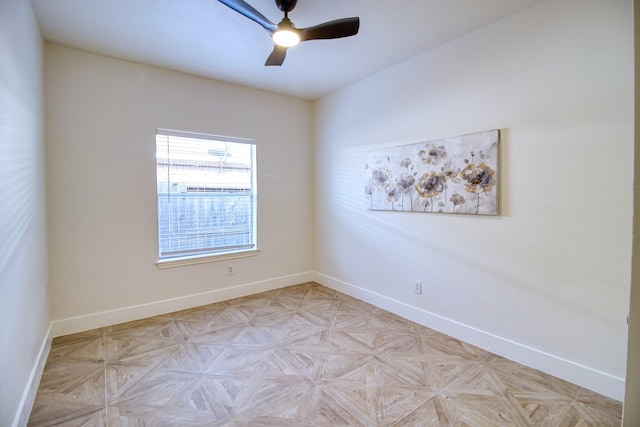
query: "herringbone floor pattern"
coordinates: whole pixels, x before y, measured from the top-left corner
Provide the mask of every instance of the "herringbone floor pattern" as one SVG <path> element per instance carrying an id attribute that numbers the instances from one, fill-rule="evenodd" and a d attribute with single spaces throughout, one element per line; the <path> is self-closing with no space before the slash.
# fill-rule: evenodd
<path id="1" fill-rule="evenodd" d="M 461 342 L 314 283 L 310 283 L 55 339 L 42 377 L 29 425 L 34 426 L 342 426 L 599 426 L 619 426 L 622 408 L 620 403 Z"/>

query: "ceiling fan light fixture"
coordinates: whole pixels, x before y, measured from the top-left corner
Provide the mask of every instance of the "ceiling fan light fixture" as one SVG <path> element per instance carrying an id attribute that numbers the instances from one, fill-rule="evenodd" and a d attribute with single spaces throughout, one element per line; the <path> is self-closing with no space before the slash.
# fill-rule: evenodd
<path id="1" fill-rule="evenodd" d="M 286 15 L 278 25 L 278 30 L 272 34 L 272 38 L 275 44 L 284 47 L 291 47 L 297 45 L 300 41 L 300 37 L 297 32 L 293 24 Z"/>
<path id="2" fill-rule="evenodd" d="M 290 29 L 282 29 L 284 30 L 279 30 L 275 32 L 272 36 L 274 43 L 280 46 L 285 47 L 291 47 L 296 45 L 300 42 L 300 38 L 298 34 L 294 31 Z"/>

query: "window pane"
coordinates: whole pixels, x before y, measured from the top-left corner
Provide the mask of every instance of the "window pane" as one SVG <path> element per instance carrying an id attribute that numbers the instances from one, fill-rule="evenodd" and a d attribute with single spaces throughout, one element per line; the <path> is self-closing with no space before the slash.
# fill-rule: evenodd
<path id="1" fill-rule="evenodd" d="M 256 229 L 255 144 L 246 142 L 237 142 L 231 138 L 194 134 L 158 130 L 156 138 L 158 213 L 159 237 L 159 258 L 163 259 L 195 255 L 223 253 L 256 248 Z"/>

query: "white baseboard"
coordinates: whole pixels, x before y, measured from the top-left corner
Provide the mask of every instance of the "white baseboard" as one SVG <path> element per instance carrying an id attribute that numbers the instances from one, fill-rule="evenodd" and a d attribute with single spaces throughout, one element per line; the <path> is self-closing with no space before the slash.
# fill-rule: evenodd
<path id="1" fill-rule="evenodd" d="M 245 296 L 307 282 L 312 281 L 313 272 L 305 272 L 297 274 L 270 279 L 206 292 L 132 306 L 53 321 L 53 336 L 60 336 L 89 330 L 159 315 Z"/>
<path id="2" fill-rule="evenodd" d="M 51 323 L 48 328 L 33 366 L 28 380 L 25 387 L 20 403 L 12 425 L 14 427 L 21 427 L 27 425 L 35 399 L 42 374 L 50 351 L 53 338 L 52 332 L 53 324 Z"/>
<path id="3" fill-rule="evenodd" d="M 625 379 L 605 373 L 504 338 L 491 334 L 473 327 L 415 307 L 329 276 L 315 272 L 312 279 L 318 283 L 398 315 L 412 321 L 519 363 L 539 370 L 577 385 L 617 400 L 621 402 L 624 398 Z"/>

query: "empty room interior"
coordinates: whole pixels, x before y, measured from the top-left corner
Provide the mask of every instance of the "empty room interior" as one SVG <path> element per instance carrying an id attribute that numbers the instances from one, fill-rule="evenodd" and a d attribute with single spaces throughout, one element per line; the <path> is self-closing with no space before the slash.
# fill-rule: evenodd
<path id="1" fill-rule="evenodd" d="M 633 0 L 479 0 L 341 1 L 300 0 L 286 15 L 301 28 L 343 18 L 353 35 L 299 29 L 304 42 L 285 51 L 273 47 L 269 27 L 241 8 L 249 4 L 276 24 L 283 18 L 282 0 L 94 2 L 75 0 L 0 0 L 0 425 L 324 425 L 472 425 L 477 426 L 564 425 L 640 425 L 640 290 L 640 239 L 636 239 L 639 156 L 636 147 L 636 12 Z M 241 198 L 252 192 L 251 242 L 208 256 L 162 248 L 159 138 L 186 135 L 215 139 L 225 147 L 252 142 L 251 189 L 234 189 Z M 471 135 L 492 135 L 494 154 L 473 148 Z M 393 163 L 395 155 L 420 146 L 416 159 Z M 236 155 L 209 150 L 221 165 Z M 180 190 L 212 197 L 207 188 L 191 186 Z M 456 169 L 454 149 L 466 152 Z M 482 179 L 464 174 L 475 166 Z"/>

